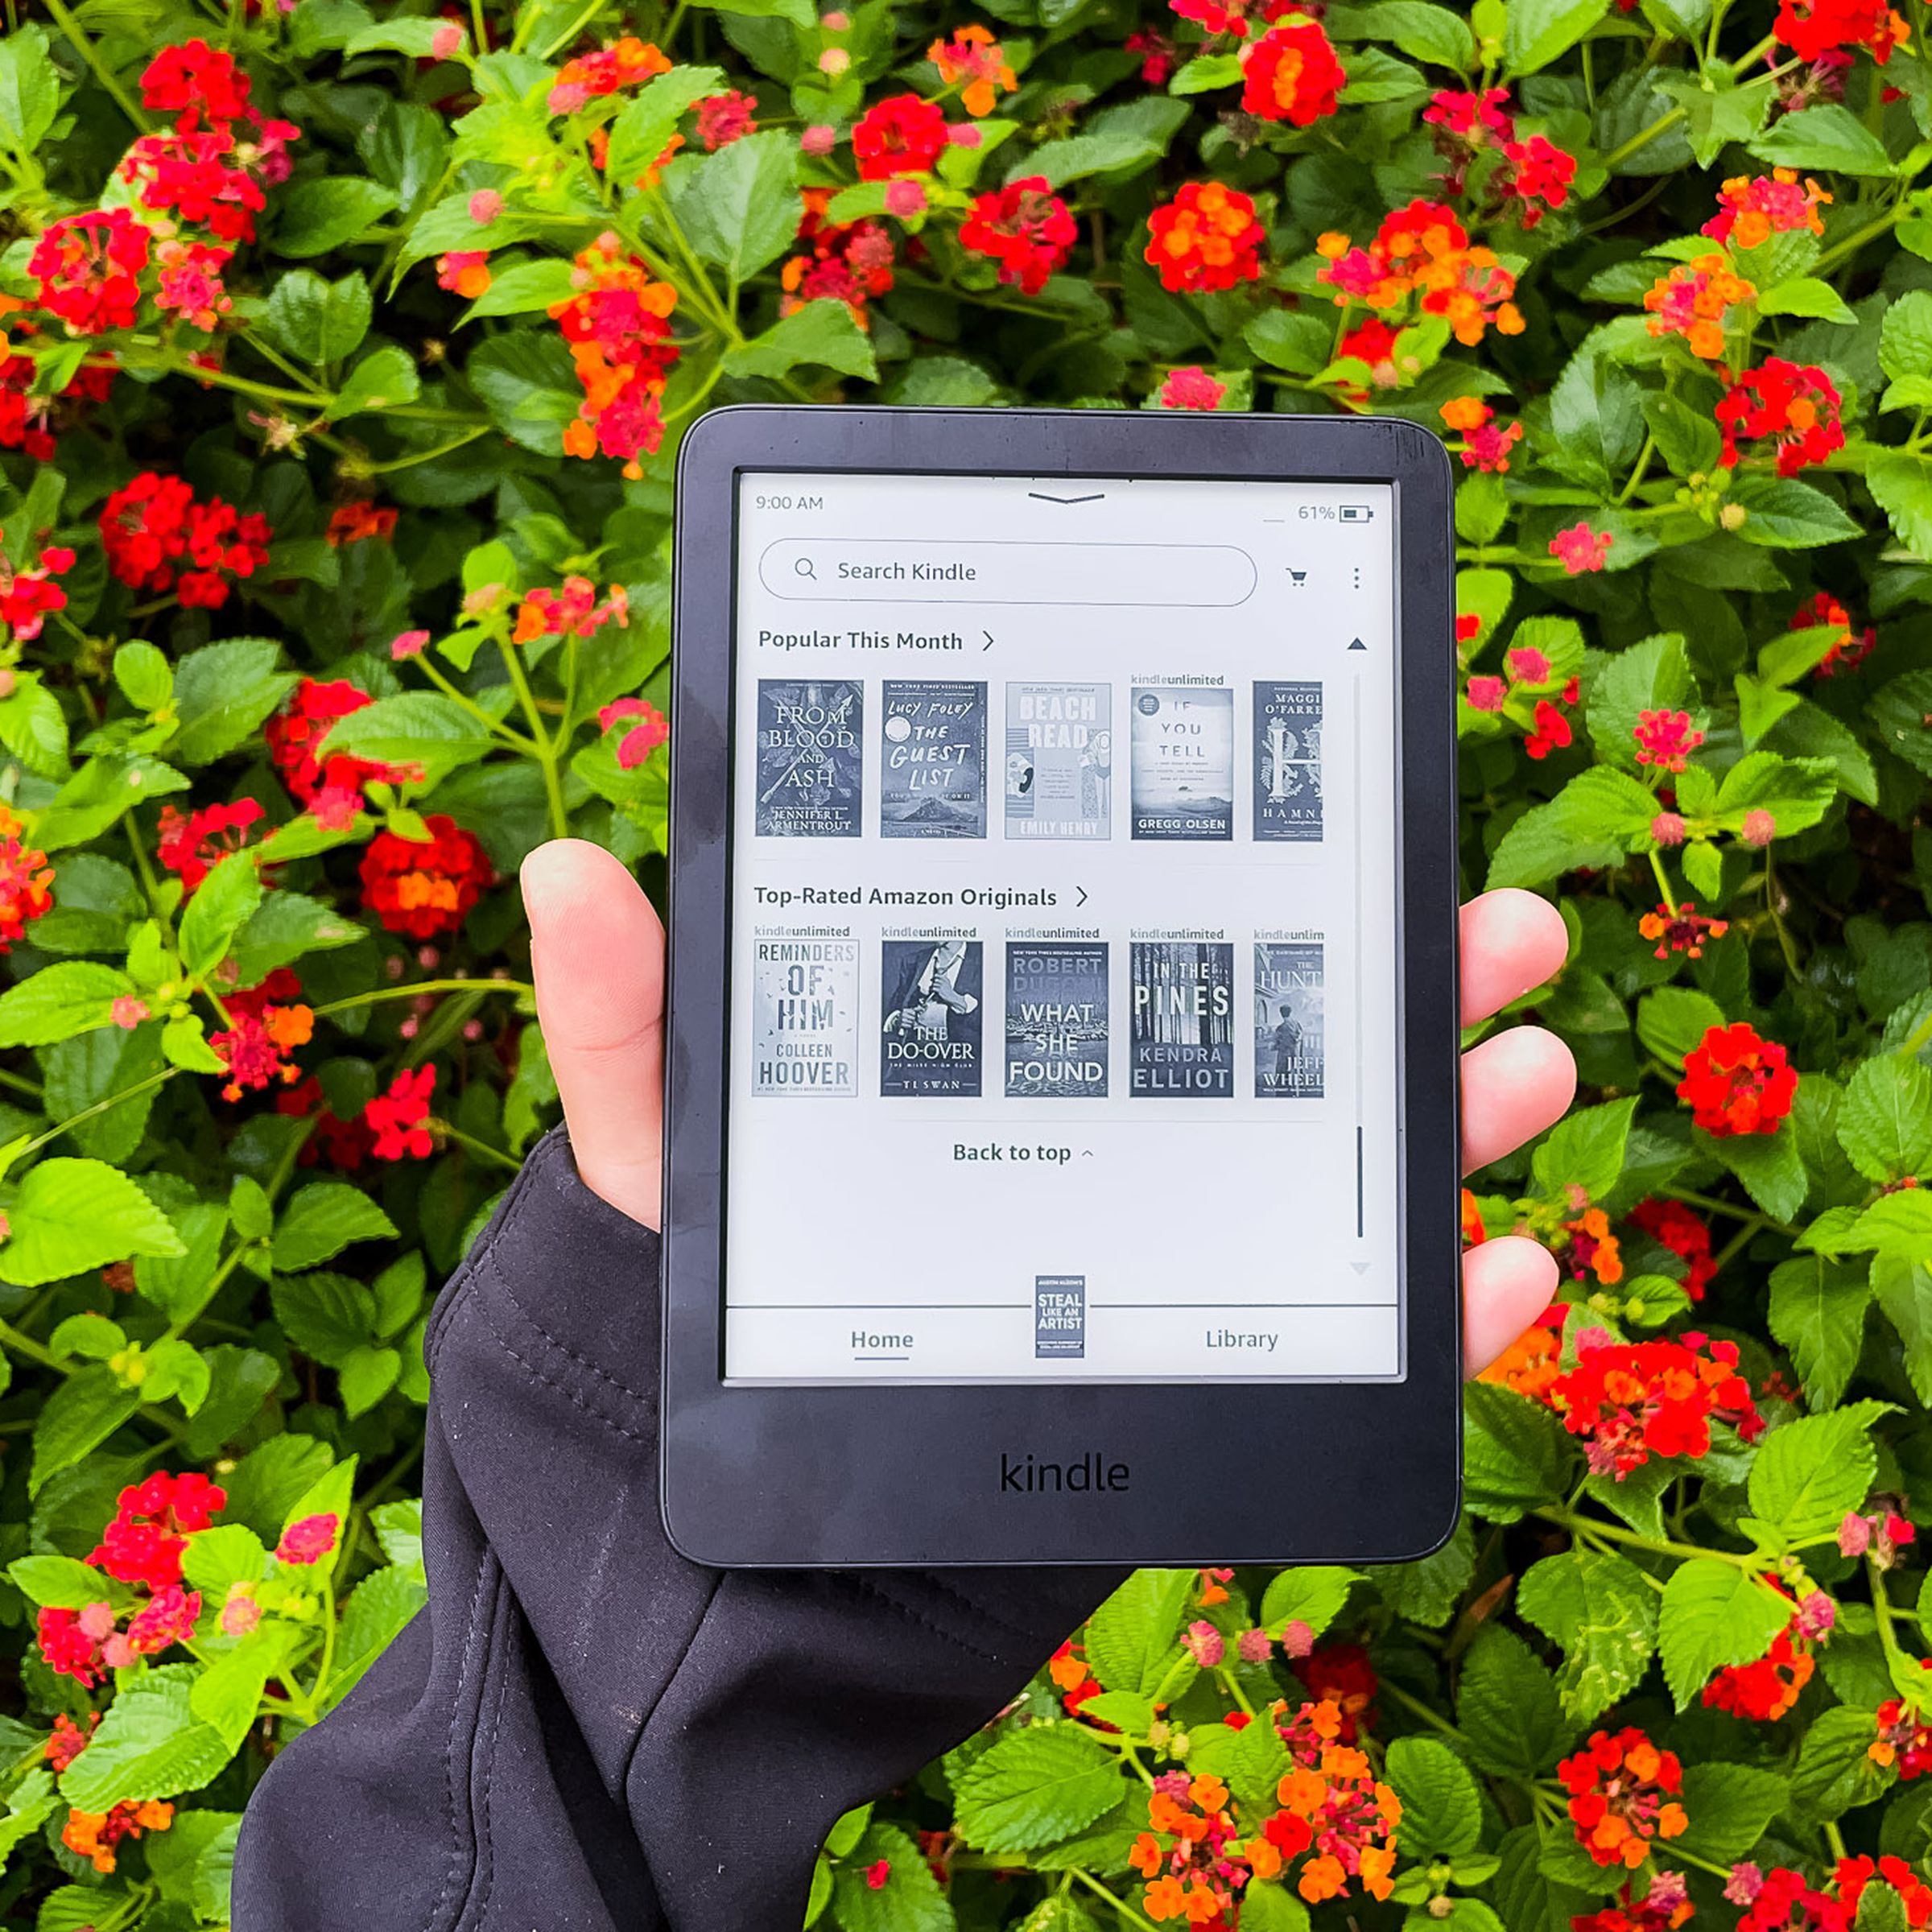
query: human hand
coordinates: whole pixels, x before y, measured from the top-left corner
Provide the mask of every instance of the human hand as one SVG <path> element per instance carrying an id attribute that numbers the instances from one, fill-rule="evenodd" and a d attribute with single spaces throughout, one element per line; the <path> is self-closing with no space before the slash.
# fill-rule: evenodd
<path id="1" fill-rule="evenodd" d="M 536 849 L 522 868 L 538 1005 L 580 1178 L 592 1191 L 632 1218 L 654 1229 L 661 1217 L 664 935 L 655 910 L 625 868 L 603 848 L 580 840 L 556 840 Z M 1491 1162 L 1546 1129 L 1566 1111 L 1575 1092 L 1575 1063 L 1560 1039 L 1538 1026 L 1517 1026 L 1500 1032 L 1463 1055 L 1462 1146 L 1465 1171 Z M 1553 976 L 1567 956 L 1567 930 L 1553 906 L 1527 891 L 1486 893 L 1463 907 L 1460 916 L 1462 1023 L 1474 1025 Z M 1535 1241 L 1507 1235 L 1486 1241 L 1463 1257 L 1465 1367 L 1473 1375 L 1498 1355 L 1550 1302 L 1558 1279 L 1554 1259 Z"/>

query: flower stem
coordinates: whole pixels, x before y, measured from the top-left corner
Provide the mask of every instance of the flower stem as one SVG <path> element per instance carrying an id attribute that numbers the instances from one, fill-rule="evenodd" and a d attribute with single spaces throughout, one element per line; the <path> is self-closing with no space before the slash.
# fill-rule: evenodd
<path id="1" fill-rule="evenodd" d="M 312 1016 L 318 1018 L 367 1005 L 423 995 L 502 991 L 534 999 L 534 988 L 528 983 L 491 977 L 440 980 L 371 989 L 312 1008 Z"/>
<path id="2" fill-rule="evenodd" d="M 61 0 L 47 0 L 47 10 L 67 39 L 72 43 L 101 86 L 139 133 L 145 134 L 150 130 L 145 115 L 102 60 L 95 44 Z"/>
<path id="3" fill-rule="evenodd" d="M 534 755 L 543 774 L 553 835 L 559 839 L 569 836 L 570 827 L 557 768 L 557 748 L 543 719 L 516 647 L 501 636 L 496 638 L 513 686 L 528 724 Z"/>
<path id="4" fill-rule="evenodd" d="M 1105 1885 L 1078 1867 L 1071 1867 L 1070 1870 L 1074 1876 L 1100 1898 L 1105 1901 L 1127 1922 L 1145 1929 L 1145 1932 L 1155 1932 L 1155 1928 L 1149 1920 L 1121 1899 Z"/>
<path id="5" fill-rule="evenodd" d="M 469 1153 L 510 1172 L 520 1171 L 522 1163 L 502 1150 L 462 1131 L 445 1119 L 435 1118 L 429 1124 L 432 1131 L 446 1137 Z"/>

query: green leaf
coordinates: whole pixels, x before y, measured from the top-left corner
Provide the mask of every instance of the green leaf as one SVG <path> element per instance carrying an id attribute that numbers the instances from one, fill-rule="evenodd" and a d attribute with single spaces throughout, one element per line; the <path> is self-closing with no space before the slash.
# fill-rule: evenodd
<path id="1" fill-rule="evenodd" d="M 1723 1009 L 1706 994 L 1689 988 L 1671 986 L 1656 989 L 1644 996 L 1637 1007 L 1637 1030 L 1641 1043 L 1673 1068 L 1681 1068 L 1688 1053 L 1699 1045 L 1709 1030 L 1725 1025 Z"/>
<path id="2" fill-rule="evenodd" d="M 1785 1130 L 1767 1134 L 1729 1134 L 1716 1137 L 1697 1128 L 1692 1136 L 1699 1150 L 1715 1158 L 1735 1175 L 1765 1214 L 1780 1221 L 1793 1220 L 1803 1206 L 1808 1187 L 1807 1176 L 1793 1134 Z"/>
<path id="3" fill-rule="evenodd" d="M 221 1524 L 189 1537 L 182 1565 L 186 1583 L 217 1604 L 225 1600 L 233 1584 L 259 1583 L 268 1573 L 270 1558 L 266 1545 L 253 1531 L 241 1524 Z"/>
<path id="4" fill-rule="evenodd" d="M 1258 1625 L 1278 1641 L 1284 1624 L 1294 1620 L 1305 1624 L 1312 1637 L 1319 1638 L 1340 1612 L 1359 1573 L 1340 1566 L 1290 1567 L 1278 1571 L 1270 1579 L 1263 1596 Z"/>
<path id="5" fill-rule="evenodd" d="M 652 80 L 626 105 L 611 125 L 605 170 L 608 180 L 626 188 L 658 162 L 683 116 L 699 100 L 725 90 L 729 85 L 725 73 L 716 68 L 679 65 Z M 799 23 L 816 29 L 816 18 Z"/>
<path id="6" fill-rule="evenodd" d="M 1579 1727 L 1599 1715 L 1641 1682 L 1657 1641 L 1657 1601 L 1643 1574 L 1626 1559 L 1593 1551 L 1573 1550 L 1541 1559 L 1524 1574 L 1517 1591 L 1521 1615 L 1565 1652 L 1557 1672 L 1558 1689 L 1564 1713 Z"/>
<path id="7" fill-rule="evenodd" d="M 1682 1804 L 1688 1821 L 1685 1832 L 1673 1847 L 1686 1856 L 1728 1867 L 1749 1855 L 1785 1802 L 1790 1791 L 1785 1780 L 1773 1772 L 1747 1765 L 1715 1762 L 1691 1765 L 1683 1773 Z"/>
<path id="8" fill-rule="evenodd" d="M 1503 39 L 1505 64 L 1511 76 L 1517 79 L 1547 67 L 1579 40 L 1604 17 L 1608 0 L 1506 0 Z"/>
<path id="9" fill-rule="evenodd" d="M 1815 169 L 1864 176 L 1889 175 L 1897 171 L 1885 142 L 1846 108 L 1835 103 L 1823 103 L 1781 118 L 1767 132 L 1750 144 L 1750 152 L 1768 163 L 1798 170 Z"/>
<path id="10" fill-rule="evenodd" d="M 350 242 L 398 204 L 395 192 L 371 180 L 350 174 L 310 176 L 291 183 L 278 197 L 271 245 L 275 253 L 288 258 L 309 258 L 325 254 Z"/>
<path id="11" fill-rule="evenodd" d="M 1124 175 L 1148 167 L 1166 153 L 1190 110 L 1186 100 L 1149 95 L 1093 115 L 1078 134 L 1042 143 L 1013 163 L 1008 180 L 1038 175 L 1056 192 L 1070 183 L 1097 175 Z"/>
<path id="12" fill-rule="evenodd" d="M 1114 1757 L 1075 1726 L 1059 1724 L 1010 1732 L 997 1740 L 962 1776 L 956 1788 L 956 1827 L 976 1847 L 994 1852 L 1021 1852 L 1061 1839 L 1092 1823 L 1119 1801 L 1122 1773 Z"/>
<path id="13" fill-rule="evenodd" d="M 1402 1802 L 1404 1852 L 1454 1856 L 1475 1849 L 1481 1837 L 1483 1803 L 1475 1779 L 1462 1761 L 1443 1743 L 1434 1738 L 1403 1736 L 1392 1741 L 1386 1753 L 1385 1777 Z"/>
<path id="14" fill-rule="evenodd" d="M 795 137 L 781 130 L 747 135 L 708 156 L 681 156 L 664 171 L 663 184 L 675 217 L 698 257 L 721 268 L 734 287 L 782 254 L 797 233 L 803 213 L 795 185 L 799 148 Z"/>
<path id="15" fill-rule="evenodd" d="M 42 951 L 60 954 L 118 952 L 124 948 L 129 927 L 147 909 L 139 885 L 125 865 L 93 852 L 80 852 L 69 855 L 59 866 L 57 900 L 52 910 L 34 923 L 33 942 Z"/>
<path id="16" fill-rule="evenodd" d="M 1667 1682 L 1680 1711 L 1695 1698 L 1717 1670 L 1760 1658 L 1791 1620 L 1791 1602 L 1765 1582 L 1730 1563 L 1699 1558 L 1681 1563 L 1666 1580 L 1659 1618 L 1657 1648 Z"/>
<path id="17" fill-rule="evenodd" d="M 1737 534 L 1748 543 L 1770 548 L 1808 548 L 1852 540 L 1864 533 L 1833 498 L 1814 487 L 1794 479 L 1768 479 L 1743 476 L 1733 489 L 1733 498 L 1748 512 Z"/>
<path id="18" fill-rule="evenodd" d="M 312 1267 L 329 1259 L 353 1241 L 396 1236 L 398 1229 L 379 1205 L 357 1189 L 345 1183 L 319 1182 L 305 1186 L 293 1197 L 275 1232 L 272 1252 L 275 1268 L 287 1274 Z"/>
<path id="19" fill-rule="evenodd" d="M 250 851 L 237 851 L 223 857 L 207 875 L 184 911 L 180 930 L 180 947 L 184 971 L 196 976 L 207 974 L 226 956 L 232 938 L 261 903 L 263 892 L 256 855 Z"/>
<path id="20" fill-rule="evenodd" d="M 290 1633 L 284 1624 L 265 1622 L 229 1650 L 214 1657 L 193 1682 L 189 1704 L 194 1717 L 213 1729 L 229 1752 L 239 1748 L 256 1718 L 267 1681 L 281 1670 Z"/>
<path id="21" fill-rule="evenodd" d="M 30 159 L 52 126 L 59 109 L 59 77 L 52 59 L 44 29 L 36 24 L 19 27 L 0 40 L 0 139 L 19 156 Z"/>
<path id="22" fill-rule="evenodd" d="M 378 700 L 340 719 L 332 729 L 320 755 L 349 755 L 391 764 L 419 763 L 436 775 L 483 758 L 494 742 L 480 722 L 452 699 L 434 693 L 412 692 Z"/>
<path id="23" fill-rule="evenodd" d="M 277 1274 L 271 1285 L 271 1295 L 276 1319 L 292 1346 L 324 1364 L 337 1368 L 372 1341 L 374 1305 L 368 1287 L 347 1276 L 318 1270 L 299 1275 Z"/>
<path id="24" fill-rule="evenodd" d="M 1465 1514 L 1445 1543 L 1422 1558 L 1378 1568 L 1375 1573 L 1377 1588 L 1385 1605 L 1400 1616 L 1425 1628 L 1441 1628 L 1455 1614 L 1473 1573 L 1476 1551 L 1470 1518 Z"/>
<path id="25" fill-rule="evenodd" d="M 1848 325 L 1856 322 L 1854 312 L 1829 283 L 1814 277 L 1802 276 L 1789 279 L 1760 293 L 1757 305 L 1761 315 L 1800 316 Z"/>
<path id="26" fill-rule="evenodd" d="M 1932 716 L 1932 671 L 1916 671 L 1891 679 L 1877 691 L 1868 704 L 1867 712 L 1884 746 L 1922 772 L 1932 775 L 1932 730 L 1926 720 Z M 1922 553 L 1932 557 L 1932 544 Z M 1928 533 L 1932 535 L 1932 522 L 1928 522 Z"/>
<path id="27" fill-rule="evenodd" d="M 396 1385 L 402 1366 L 402 1357 L 395 1348 L 371 1344 L 355 1348 L 339 1366 L 339 1386 L 345 1414 L 353 1419 L 369 1411 Z"/>
<path id="28" fill-rule="evenodd" d="M 258 985 L 271 972 L 319 951 L 336 949 L 363 939 L 365 929 L 329 904 L 285 889 L 266 893 L 261 904 L 235 934 L 231 948 L 238 985 Z"/>
<path id="29" fill-rule="evenodd" d="M 1922 1404 L 1932 1405 L 1932 1266 L 1926 1262 L 1881 1253 L 1875 1256 L 1870 1265 L 1870 1282 L 1874 1297 L 1902 1342 L 1905 1370 Z"/>
<path id="30" fill-rule="evenodd" d="M 329 1702 L 339 1701 L 427 1603 L 427 1590 L 419 1578 L 402 1569 L 390 1567 L 375 1571 L 358 1585 L 350 1597 L 339 1629 L 336 1665 L 331 1678 Z"/>
<path id="31" fill-rule="evenodd" d="M 345 379 L 326 414 L 333 420 L 365 413 L 374 413 L 414 402 L 420 394 L 420 381 L 414 361 L 402 348 L 386 345 L 372 349 L 358 361 Z"/>
<path id="32" fill-rule="evenodd" d="M 78 1810 L 103 1814 L 118 1803 L 168 1798 L 201 1788 L 227 1766 L 232 1748 L 213 1727 L 196 1719 L 192 1708 L 191 1668 L 175 1666 L 126 1682 L 103 1717 L 86 1750 L 76 1757 L 60 1778 L 61 1796 Z"/>
<path id="33" fill-rule="evenodd" d="M 1581 1188 L 1594 1202 L 1608 1195 L 1623 1172 L 1629 1131 L 1637 1102 L 1633 1096 L 1573 1112 L 1564 1117 L 1538 1143 L 1531 1159 L 1535 1185 L 1546 1194 L 1556 1195 L 1571 1187 Z"/>
<path id="34" fill-rule="evenodd" d="M 372 301 L 366 281 L 360 272 L 352 272 L 332 283 L 311 269 L 295 269 L 284 273 L 270 292 L 262 325 L 275 345 L 292 359 L 310 368 L 320 368 L 345 360 L 361 344 L 372 320 Z"/>
<path id="35" fill-rule="evenodd" d="M 39 815 L 34 829 L 35 842 L 50 853 L 94 840 L 138 803 L 189 789 L 190 780 L 171 766 L 147 754 L 126 757 L 98 753 L 79 768 Z"/>
<path id="36" fill-rule="evenodd" d="M 1772 813 L 1777 836 L 1787 837 L 1818 823 L 1830 809 L 1838 793 L 1835 769 L 1826 761 L 1786 758 L 1766 749 L 1748 752 L 1724 776 L 1715 800 L 1715 815 L 1728 830 L 1740 831 L 1748 813 L 1761 809 Z"/>
<path id="37" fill-rule="evenodd" d="M 539 455 L 554 458 L 563 456 L 563 426 L 576 419 L 584 399 L 567 347 L 554 331 L 520 330 L 493 336 L 472 350 L 464 373 L 482 399 L 496 427 L 514 443 Z"/>
<path id="38" fill-rule="evenodd" d="M 398 15 L 361 28 L 351 35 L 342 48 L 345 58 L 372 52 L 394 51 L 419 60 L 433 57 L 435 40 L 447 23 L 439 17 Z"/>
<path id="39" fill-rule="evenodd" d="M 1867 1270 L 1856 1265 L 1814 1255 L 1785 1261 L 1770 1273 L 1769 1323 L 1772 1334 L 1790 1352 L 1809 1402 L 1817 1408 L 1829 1408 L 1840 1399 L 1859 1359 L 1872 1293 Z M 1927 1356 L 1927 1369 L 1932 1373 L 1932 1356 Z"/>
<path id="40" fill-rule="evenodd" d="M 134 993 L 134 982 L 120 970 L 93 962 L 65 961 L 46 967 L 0 994 L 0 1047 L 36 1046 L 68 1038 L 109 1024 L 114 1000 Z"/>
<path id="41" fill-rule="evenodd" d="M 956 1922 L 953 1909 L 914 1839 L 897 1825 L 875 1821 L 833 1874 L 834 1910 L 842 1932 L 952 1932 Z M 883 1883 L 875 1888 L 868 1876 L 882 1864 L 887 1868 Z"/>
<path id="42" fill-rule="evenodd" d="M 543 257 L 495 269 L 487 291 L 471 303 L 462 319 L 464 324 L 489 316 L 531 313 L 571 300 L 579 291 L 574 263 L 558 257 Z"/>
<path id="43" fill-rule="evenodd" d="M 823 366 L 848 376 L 877 381 L 878 372 L 870 336 L 857 324 L 849 305 L 840 299 L 829 298 L 806 303 L 756 338 L 726 353 L 726 373 L 737 377 L 782 378 L 800 365 Z"/>
<path id="44" fill-rule="evenodd" d="M 1586 714 L 1588 729 L 1601 757 L 1628 773 L 1637 771 L 1635 729 L 1645 710 L 1686 708 L 1695 703 L 1695 690 L 1682 636 L 1673 632 L 1652 636 L 1616 654 L 1604 666 L 1591 687 Z M 1647 787 L 1639 786 L 1647 803 L 1642 824 L 1646 832 L 1659 807 Z M 1624 792 L 1629 802 L 1619 822 L 1636 811 L 1635 799 Z"/>
<path id="45" fill-rule="evenodd" d="M 1575 1734 L 1563 1715 L 1555 1679 L 1519 1636 L 1500 1624 L 1487 1624 L 1480 1627 L 1464 1657 L 1457 1685 L 1457 1722 L 1480 1768 L 1497 1776 L 1527 1781 L 1549 1773 Z"/>
<path id="46" fill-rule="evenodd" d="M 114 1433 L 140 1407 L 138 1393 L 123 1388 L 111 1369 L 95 1365 L 72 1374 L 46 1398 L 35 1424 L 33 1465 L 28 1484 L 30 1493 L 37 1493 L 52 1476 L 79 1462 Z"/>
<path id="47" fill-rule="evenodd" d="M 90 1604 L 125 1596 L 105 1577 L 102 1571 L 72 1558 L 52 1554 L 21 1557 L 8 1566 L 6 1575 L 29 1602 L 37 1606 L 79 1610 Z"/>
<path id="48" fill-rule="evenodd" d="M 27 1173 L 7 1212 L 12 1235 L 0 1248 L 0 1280 L 28 1287 L 81 1273 L 135 1256 L 180 1254 L 184 1245 L 167 1216 L 134 1182 L 101 1161 L 64 1158 L 43 1160 Z"/>
<path id="49" fill-rule="evenodd" d="M 1176 72 L 1168 83 L 1169 91 L 1175 96 L 1194 96 L 1240 85 L 1244 74 L 1239 58 L 1232 55 L 1201 55 L 1188 61 Z"/>
<path id="50" fill-rule="evenodd" d="M 1868 1179 L 1881 1183 L 1922 1174 L 1932 1163 L 1932 1072 L 1921 1061 L 1889 1055 L 1861 1062 L 1848 1080 L 1838 1125 L 1838 1139 L 1852 1162 Z"/>
<path id="51" fill-rule="evenodd" d="M 1614 867 L 1629 851 L 1641 848 L 1649 840 L 1649 827 L 1659 809 L 1656 798 L 1632 775 L 1605 765 L 1591 767 L 1571 779 L 1555 799 L 1524 814 L 1505 832 L 1490 862 L 1488 887 L 1543 886 L 1574 869 Z"/>
<path id="52" fill-rule="evenodd" d="M 1388 41 L 1411 58 L 1466 73 L 1476 61 L 1476 47 L 1468 17 L 1446 7 L 1427 3 L 1427 0 L 1381 0 L 1380 4 L 1330 7 L 1327 18 L 1329 32 L 1342 40 L 1381 39 Z"/>
<path id="53" fill-rule="evenodd" d="M 1195 1579 L 1191 1571 L 1180 1570 L 1138 1569 L 1096 1610 L 1085 1629 L 1088 1660 L 1104 1687 L 1152 1695 L 1174 1659 L 1182 1618 Z"/>
<path id="54" fill-rule="evenodd" d="M 1881 322 L 1879 349 L 1880 365 L 1886 376 L 1894 381 L 1932 376 L 1932 292 L 1914 288 L 1897 295 L 1885 303 Z"/>
<path id="55" fill-rule="evenodd" d="M 1896 1767 L 1878 1765 L 1868 1755 L 1876 1731 L 1874 1711 L 1838 1705 L 1819 1712 L 1802 1736 L 1790 1792 L 1794 1812 L 1802 1819 L 1821 1823 L 1879 1798 L 1897 1780 Z"/>
<path id="56" fill-rule="evenodd" d="M 60 701 L 35 671 L 18 671 L 11 695 L 0 700 L 0 743 L 29 771 L 39 777 L 57 780 L 66 777 L 68 767 L 68 729 Z"/>
<path id="57" fill-rule="evenodd" d="M 1788 1547 L 1835 1534 L 1845 1516 L 1861 1506 L 1876 1474 L 1876 1451 L 1868 1432 L 1879 1418 L 1893 1411 L 1891 1404 L 1864 1402 L 1793 1421 L 1774 1430 L 1760 1444 L 1748 1479 L 1748 1499 L 1754 1517 L 1780 1533 Z"/>
<path id="58" fill-rule="evenodd" d="M 1513 1522 L 1532 1509 L 1559 1502 L 1567 1486 L 1574 1454 L 1559 1420 L 1546 1408 L 1506 1388 L 1472 1381 L 1463 1389 L 1465 1486 L 1468 1505 L 1494 1522 Z"/>
<path id="59" fill-rule="evenodd" d="M 178 716 L 177 729 L 167 747 L 171 758 L 191 767 L 207 764 L 239 748 L 280 704 L 297 682 L 295 674 L 281 670 L 282 653 L 275 641 L 242 637 L 204 646 L 185 655 L 175 668 L 174 692 Z"/>

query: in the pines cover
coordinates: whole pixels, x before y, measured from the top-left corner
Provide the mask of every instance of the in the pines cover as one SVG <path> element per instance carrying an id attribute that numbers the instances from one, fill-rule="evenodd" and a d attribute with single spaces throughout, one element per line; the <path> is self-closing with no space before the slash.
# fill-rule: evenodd
<path id="1" fill-rule="evenodd" d="M 1233 946 L 1222 942 L 1135 941 L 1130 945 L 1132 1092 L 1137 1097 L 1232 1097 L 1234 1089 L 1233 1004 Z"/>

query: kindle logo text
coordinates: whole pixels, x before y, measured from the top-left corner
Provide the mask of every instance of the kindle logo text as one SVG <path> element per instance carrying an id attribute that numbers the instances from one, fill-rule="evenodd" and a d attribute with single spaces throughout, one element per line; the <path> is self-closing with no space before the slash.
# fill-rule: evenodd
<path id="1" fill-rule="evenodd" d="M 1130 1467 L 1124 1462 L 1106 1462 L 1098 1452 L 1088 1452 L 1073 1462 L 1062 1463 L 1035 1459 L 1030 1453 L 1018 1459 L 1001 1452 L 1000 1492 L 1029 1494 L 1108 1492 L 1124 1492 L 1129 1488 Z"/>

